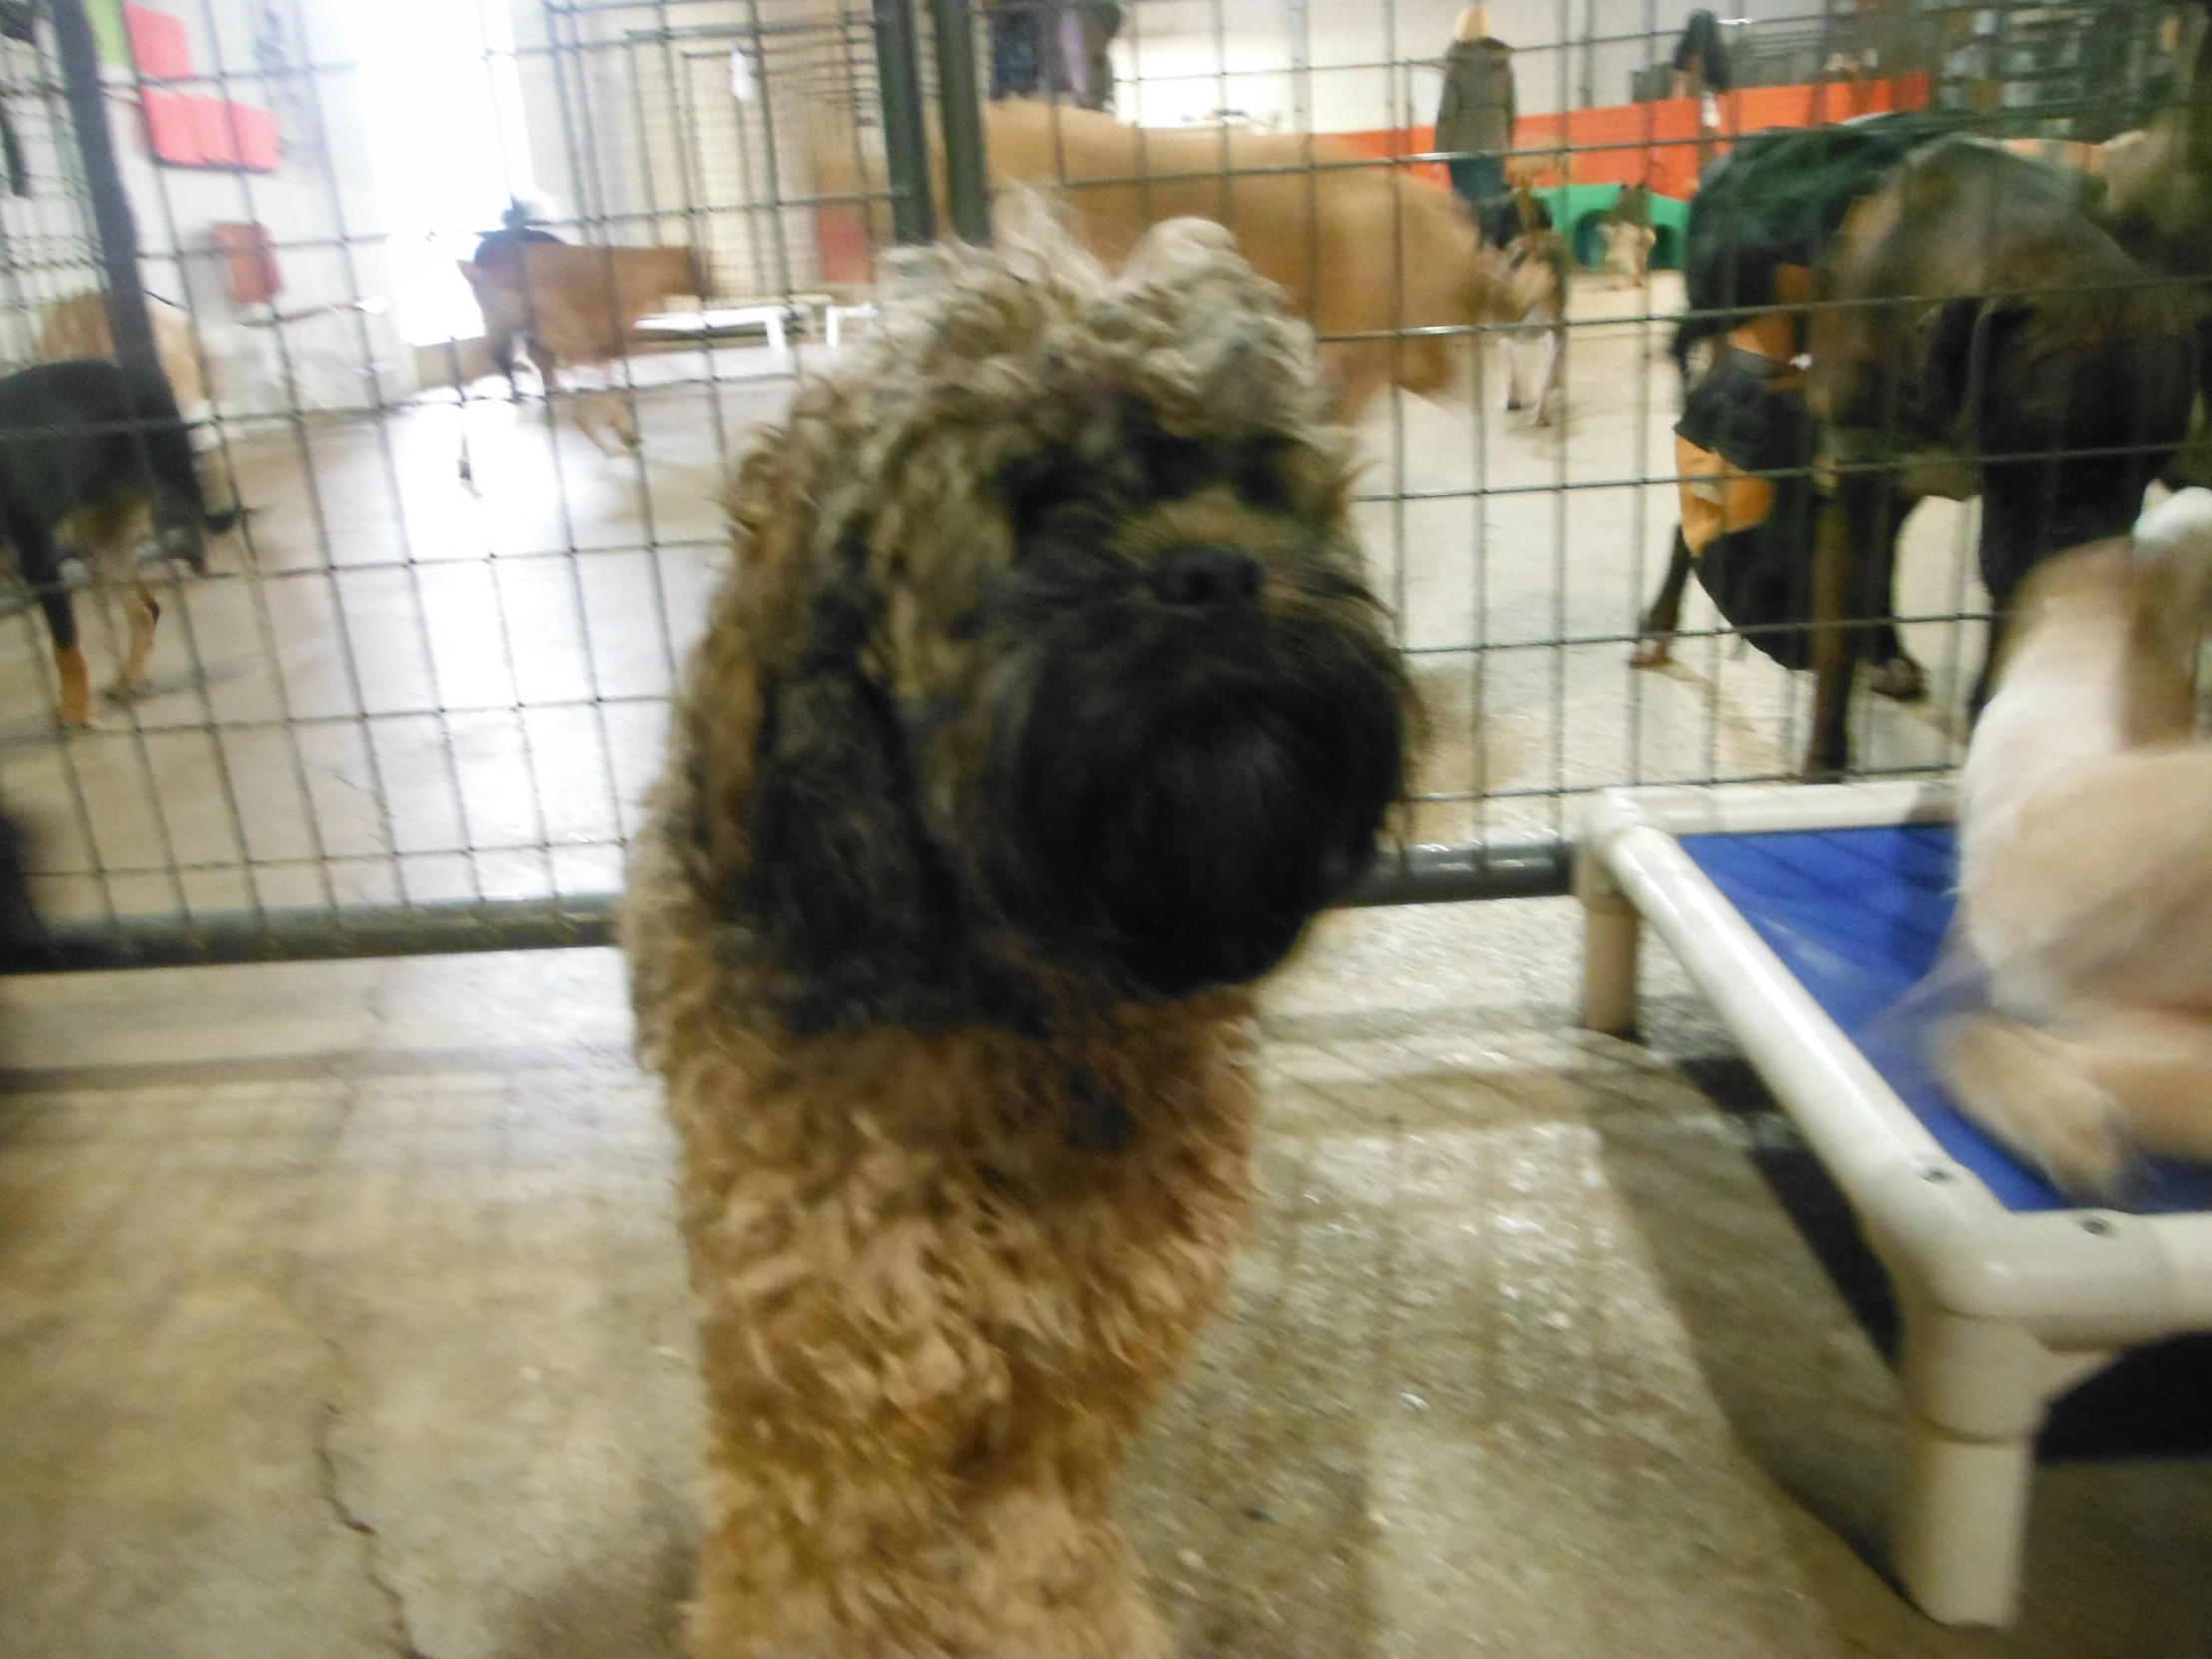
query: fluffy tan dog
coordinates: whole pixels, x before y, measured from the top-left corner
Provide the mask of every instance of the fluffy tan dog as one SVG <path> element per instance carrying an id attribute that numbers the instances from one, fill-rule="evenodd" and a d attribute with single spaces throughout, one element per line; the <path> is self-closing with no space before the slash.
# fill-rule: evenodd
<path id="1" fill-rule="evenodd" d="M 1149 1659 L 1166 1645 L 1112 1511 L 1121 1451 L 1216 1300 L 1244 1209 L 1254 1101 L 1246 991 L 1365 864 L 1399 781 L 1404 685 L 1351 542 L 1346 445 L 1326 427 L 1310 338 L 1210 224 L 1167 224 L 1143 239 L 1117 279 L 1043 221 L 1006 229 L 1000 254 L 948 247 L 907 254 L 868 344 L 800 389 L 789 422 L 757 439 L 735 486 L 733 563 L 675 707 L 667 770 L 634 856 L 624 924 L 643 1052 L 664 1075 L 684 1151 L 682 1201 L 710 1404 L 709 1485 L 690 1648 L 701 1659 Z"/>
<path id="2" fill-rule="evenodd" d="M 1378 392 L 1393 385 L 1426 397 L 1465 392 L 1468 335 L 1411 335 L 1403 330 L 1522 322 L 1524 312 L 1506 301 L 1501 258 L 1482 247 L 1473 223 L 1448 192 L 1331 138 L 1234 130 L 1147 129 L 1125 125 L 1109 115 L 1026 99 L 986 105 L 985 133 L 992 186 L 1047 185 L 1063 195 L 1079 237 L 1109 267 L 1123 261 L 1150 227 L 1178 217 L 1202 217 L 1229 227 L 1245 260 L 1288 294 L 1294 307 L 1324 338 L 1321 355 L 1337 391 L 1336 414 L 1356 421 Z M 856 190 L 852 144 L 822 137 L 816 147 L 825 190 Z"/>
<path id="3" fill-rule="evenodd" d="M 2188 490 L 2144 518 L 2133 541 L 2103 542 L 2049 561 L 2026 586 L 1994 695 L 1977 723 L 1961 779 L 1959 938 L 1988 976 L 1989 1012 L 1957 1016 L 1937 1028 L 1934 1050 L 1939 1075 L 1968 1114 L 2078 1197 L 2116 1197 L 2134 1151 L 2212 1158 L 2212 745 L 2194 738 L 2192 676 L 2212 586 L 2212 491 Z"/>

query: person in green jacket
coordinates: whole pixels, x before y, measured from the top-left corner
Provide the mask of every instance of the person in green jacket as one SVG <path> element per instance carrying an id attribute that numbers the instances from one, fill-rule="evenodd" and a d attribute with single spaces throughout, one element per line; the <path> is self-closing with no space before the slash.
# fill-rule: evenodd
<path id="1" fill-rule="evenodd" d="M 1487 7 L 1475 4 L 1462 10 L 1445 63 L 1445 84 L 1436 117 L 1434 145 L 1439 152 L 1461 152 L 1447 163 L 1455 193 L 1474 206 L 1505 193 L 1504 158 L 1513 145 L 1515 98 L 1511 47 L 1490 35 Z"/>

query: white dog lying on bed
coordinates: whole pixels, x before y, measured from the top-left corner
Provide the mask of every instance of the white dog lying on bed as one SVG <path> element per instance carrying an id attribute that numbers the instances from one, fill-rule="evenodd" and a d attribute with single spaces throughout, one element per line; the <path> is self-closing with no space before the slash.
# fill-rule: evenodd
<path id="1" fill-rule="evenodd" d="M 1963 1111 L 2077 1198 L 2112 1198 L 2121 1191 L 2133 1152 L 2212 1159 L 2212 744 L 2194 737 L 2193 672 L 2212 594 L 2212 490 L 2186 490 L 2141 519 L 2134 540 L 2097 543 L 2047 561 L 2021 592 L 1995 693 L 1977 724 L 1959 781 L 1959 908 L 1955 935 L 1987 975 L 1988 1010 L 1948 1017 L 1933 1034 L 1935 1068 Z"/>

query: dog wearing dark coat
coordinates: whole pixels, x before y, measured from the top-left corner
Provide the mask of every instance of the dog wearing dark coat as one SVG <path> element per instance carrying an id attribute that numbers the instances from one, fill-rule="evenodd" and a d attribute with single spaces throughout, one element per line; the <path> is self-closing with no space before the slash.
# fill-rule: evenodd
<path id="1" fill-rule="evenodd" d="M 1120 1455 L 1218 1298 L 1244 1211 L 1255 1106 L 1249 982 L 1271 969 L 1366 865 L 1399 781 L 1408 692 L 1352 540 L 1350 440 L 1330 426 L 1311 336 L 1212 224 L 1173 221 L 1148 233 L 1116 277 L 1035 212 L 992 252 L 951 245 L 907 253 L 867 353 L 802 385 L 789 420 L 756 441 L 733 492 L 735 558 L 676 702 L 667 768 L 633 857 L 623 925 L 644 1057 L 663 1074 L 683 1146 L 682 1208 L 709 1394 L 709 1484 L 689 1650 L 699 1659 L 1160 1659 L 1168 1645 L 1112 1511 Z"/>
<path id="2" fill-rule="evenodd" d="M 61 572 L 64 540 L 81 554 L 99 582 L 124 592 L 129 638 L 107 695 L 120 703 L 141 695 L 161 608 L 138 565 L 137 550 L 151 528 L 165 551 L 205 571 L 204 532 L 227 530 L 237 514 L 209 515 L 187 432 L 167 384 L 158 373 L 96 358 L 35 364 L 0 379 L 0 525 L 22 579 L 33 588 L 48 623 L 58 679 L 57 717 L 66 726 L 88 726 L 94 717 L 90 672 L 79 638 L 72 596 Z"/>
<path id="3" fill-rule="evenodd" d="M 1924 677 L 1898 641 L 1892 592 L 1899 529 L 1921 496 L 1983 497 L 1979 564 L 2000 631 L 2014 589 L 2039 560 L 2069 546 L 2125 531 L 2186 434 L 2198 380 L 2189 301 L 2152 281 L 2095 221 L 2079 178 L 1983 143 L 1944 135 L 1931 118 L 1904 117 L 1747 141 L 1715 174 L 1691 211 L 1688 272 L 1693 308 L 1676 335 L 1686 374 L 1694 349 L 1715 334 L 1758 327 L 1774 306 L 1817 301 L 1782 325 L 1808 358 L 1804 388 L 1836 483 L 1810 558 L 1810 654 L 1817 690 L 1807 773 L 1829 775 L 1847 765 L 1849 691 L 1857 662 L 1870 662 L 1875 690 L 1918 697 Z M 1679 548 L 1661 593 L 1643 621 L 1636 662 L 1663 662 L 1690 562 Z M 1970 705 L 1978 710 L 1989 675 L 1985 666 Z"/>

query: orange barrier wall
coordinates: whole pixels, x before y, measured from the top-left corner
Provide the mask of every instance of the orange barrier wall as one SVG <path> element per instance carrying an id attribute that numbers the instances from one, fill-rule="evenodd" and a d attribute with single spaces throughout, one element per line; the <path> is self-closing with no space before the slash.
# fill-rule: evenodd
<path id="1" fill-rule="evenodd" d="M 1698 167 L 1697 101 L 1683 98 L 1525 118 L 1516 125 L 1516 150 L 1535 151 L 1563 143 L 1569 148 L 1566 180 L 1545 182 L 1647 184 L 1662 194 L 1686 199 L 1695 190 Z M 1821 125 L 1865 115 L 1926 108 L 1929 90 L 1927 76 L 1911 76 L 1890 80 L 1842 81 L 1821 84 L 1747 89 L 1720 97 L 1720 140 L 1771 129 Z"/>
<path id="2" fill-rule="evenodd" d="M 1520 119 L 1515 130 L 1515 150 L 1536 153 L 1563 144 L 1568 148 L 1564 179 L 1550 167 L 1539 183 L 1645 183 L 1661 194 L 1683 199 L 1694 193 L 1698 169 L 1696 100 L 1668 99 L 1649 103 L 1608 106 Z M 1925 74 L 1899 78 L 1749 89 L 1721 97 L 1721 141 L 1767 129 L 1807 127 L 1873 114 L 1927 108 L 1930 87 Z M 1336 134 L 1331 136 L 1377 158 L 1421 153 L 1433 148 L 1433 127 Z M 1448 182 L 1443 166 L 1431 163 L 1415 170 L 1439 184 Z"/>
<path id="3" fill-rule="evenodd" d="M 1568 147 L 1563 178 L 1558 167 L 1547 167 L 1536 184 L 1645 184 L 1660 194 L 1684 200 L 1694 193 L 1698 171 L 1696 100 L 1669 99 L 1522 118 L 1515 126 L 1515 149 L 1537 153 L 1562 144 Z M 1873 114 L 1926 109 L 1931 89 L 1927 75 L 1750 89 L 1722 96 L 1720 141 L 1769 129 L 1807 127 Z M 864 280 L 870 263 L 859 214 L 851 210 L 821 210 L 816 216 L 826 281 Z M 1330 134 L 1331 139 L 1380 160 L 1433 150 L 1433 126 Z M 1412 171 L 1438 186 L 1449 187 L 1443 164 L 1422 164 Z"/>

